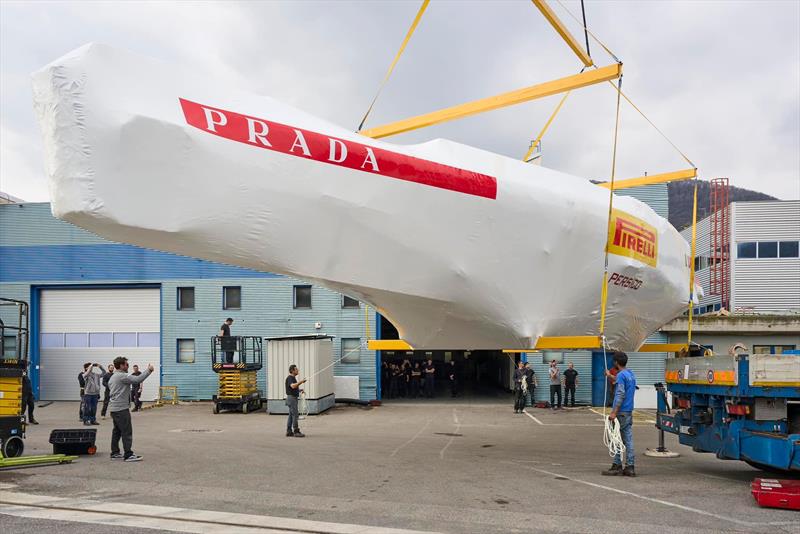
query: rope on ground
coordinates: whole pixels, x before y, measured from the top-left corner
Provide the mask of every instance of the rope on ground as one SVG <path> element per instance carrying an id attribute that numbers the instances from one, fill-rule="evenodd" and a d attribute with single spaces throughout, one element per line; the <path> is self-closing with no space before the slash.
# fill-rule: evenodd
<path id="1" fill-rule="evenodd" d="M 389 79 L 396 65 L 399 60 L 418 25 L 423 15 L 429 4 L 430 0 L 423 0 L 422 4 L 398 51 L 377 91 L 377 92 L 363 118 L 362 119 L 357 131 L 361 131 L 378 98 Z"/>

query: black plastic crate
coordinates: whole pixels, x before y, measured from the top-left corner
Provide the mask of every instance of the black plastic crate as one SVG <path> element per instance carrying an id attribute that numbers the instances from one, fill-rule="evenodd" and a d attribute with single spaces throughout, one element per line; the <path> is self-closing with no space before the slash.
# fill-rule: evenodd
<path id="1" fill-rule="evenodd" d="M 90 429 L 56 429 L 51 432 L 49 441 L 53 446 L 53 454 L 59 454 L 79 455 L 84 454 L 93 455 L 96 451 L 96 435 L 97 429 L 92 428 Z"/>

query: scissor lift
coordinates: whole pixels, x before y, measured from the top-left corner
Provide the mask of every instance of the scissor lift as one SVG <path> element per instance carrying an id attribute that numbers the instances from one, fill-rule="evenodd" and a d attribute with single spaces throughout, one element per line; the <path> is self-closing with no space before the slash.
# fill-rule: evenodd
<path id="1" fill-rule="evenodd" d="M 31 456 L 23 457 L 26 423 L 23 414 L 23 407 L 22 387 L 23 377 L 28 365 L 29 308 L 27 302 L 10 299 L 0 298 L 0 307 L 8 307 L 15 308 L 17 326 L 6 325 L 0 318 L 0 468 L 7 468 L 55 463 L 69 463 L 78 457 L 61 454 Z M 9 337 L 14 337 L 16 341 L 14 351 L 7 350 L 5 343 Z M 11 314 L 7 313 L 3 315 L 8 319 Z"/>
<path id="2" fill-rule="evenodd" d="M 262 338 L 250 336 L 213 336 L 212 341 L 212 367 L 219 377 L 219 385 L 218 392 L 213 398 L 214 404 L 212 413 L 217 414 L 223 410 L 240 411 L 245 414 L 260 409 L 262 405 L 262 394 L 257 385 L 257 373 L 262 367 Z"/>

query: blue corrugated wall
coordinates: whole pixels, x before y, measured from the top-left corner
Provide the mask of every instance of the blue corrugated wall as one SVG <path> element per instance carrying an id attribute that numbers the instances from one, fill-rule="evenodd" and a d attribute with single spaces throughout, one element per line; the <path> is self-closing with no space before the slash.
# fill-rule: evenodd
<path id="1" fill-rule="evenodd" d="M 304 282 L 286 277 L 110 242 L 52 217 L 48 203 L 0 205 L 0 296 L 31 301 L 31 286 L 46 288 L 51 285 L 114 284 L 159 283 L 162 291 L 162 385 L 177 385 L 182 399 L 209 399 L 216 391 L 216 375 L 210 370 L 210 338 L 216 334 L 222 321 L 229 316 L 236 319 L 232 330 L 235 335 L 248 335 L 268 337 L 323 332 L 334 336 L 334 359 L 340 356 L 341 337 L 366 339 L 364 309 L 342 309 L 340 294 L 318 287 L 312 289 L 312 309 L 293 310 L 293 286 Z M 376 399 L 375 352 L 363 349 L 360 363 L 337 364 L 333 371 L 340 376 L 359 376 L 361 399 Z M 241 310 L 222 310 L 223 286 L 240 286 L 242 293 Z M 195 339 L 196 353 L 194 363 L 177 363 L 177 339 Z M 195 287 L 195 310 L 177 310 L 177 287 Z M 265 389 L 266 369 L 260 373 L 259 380 Z M 315 330 L 315 322 L 322 322 L 322 328 Z"/>

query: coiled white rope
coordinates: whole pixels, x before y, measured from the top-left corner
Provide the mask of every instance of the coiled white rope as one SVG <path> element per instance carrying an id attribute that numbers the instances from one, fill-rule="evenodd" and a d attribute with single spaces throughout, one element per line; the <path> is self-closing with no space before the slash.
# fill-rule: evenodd
<path id="1" fill-rule="evenodd" d="M 613 459 L 618 453 L 620 456 L 620 461 L 624 460 L 625 454 L 625 446 L 621 436 L 620 425 L 618 418 L 611 420 L 606 413 L 606 402 L 608 390 L 608 377 L 604 377 L 603 415 L 604 425 L 603 444 L 608 450 L 609 454 Z M 602 336 L 603 355 L 604 357 L 603 366 L 606 370 L 607 354 L 607 346 L 605 336 Z M 612 408 L 614 401 L 612 398 Z"/>

